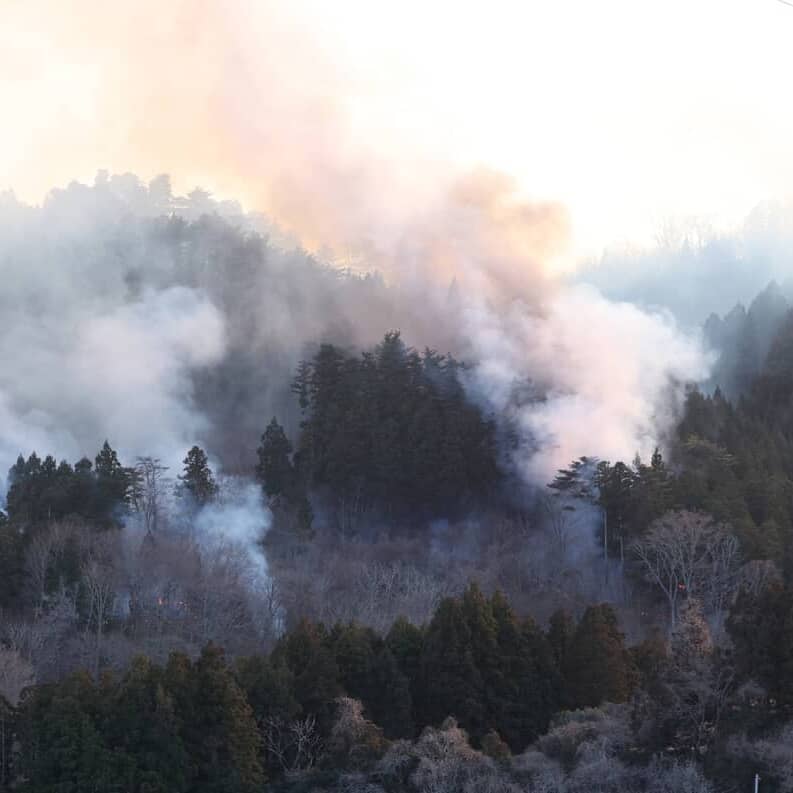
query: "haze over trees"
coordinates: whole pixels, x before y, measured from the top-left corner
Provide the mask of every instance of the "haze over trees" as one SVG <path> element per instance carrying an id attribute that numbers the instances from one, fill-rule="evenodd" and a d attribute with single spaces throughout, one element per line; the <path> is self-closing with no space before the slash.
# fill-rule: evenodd
<path id="1" fill-rule="evenodd" d="M 757 298 L 739 332 L 718 335 L 722 356 L 712 388 L 689 388 L 678 421 L 662 447 L 641 459 L 575 459 L 546 484 L 527 481 L 522 468 L 532 457 L 521 407 L 549 398 L 538 383 L 513 383 L 501 412 L 475 388 L 465 346 L 416 347 L 412 330 L 393 322 L 392 297 L 381 280 L 338 271 L 299 251 L 286 251 L 252 232 L 253 220 L 196 194 L 181 205 L 162 180 L 147 187 L 123 180 L 113 188 L 137 196 L 147 209 L 128 226 L 98 223 L 101 243 L 77 246 L 87 261 L 108 261 L 106 291 L 120 294 L 125 332 L 197 307 L 181 290 L 199 284 L 229 321 L 225 356 L 208 363 L 188 342 L 216 316 L 198 305 L 198 322 L 170 329 L 176 358 L 195 361 L 187 373 L 160 358 L 169 385 L 154 404 L 166 410 L 174 393 L 190 394 L 162 427 L 135 426 L 125 413 L 152 393 L 139 381 L 127 400 L 102 403 L 118 415 L 119 433 L 65 459 L 46 442 L 79 435 L 96 417 L 91 406 L 70 403 L 54 415 L 64 427 L 12 452 L 0 532 L 0 788 L 27 791 L 388 791 L 722 791 L 748 784 L 756 772 L 779 791 L 792 789 L 787 754 L 793 720 L 793 453 L 793 319 L 774 286 Z M 151 315 L 128 317 L 155 285 L 175 293 Z M 366 332 L 344 325 L 350 307 L 366 302 Z M 190 436 L 173 455 L 156 441 Z M 95 194 L 74 186 L 68 191 L 88 202 Z M 299 317 L 300 340 L 286 338 Z"/>

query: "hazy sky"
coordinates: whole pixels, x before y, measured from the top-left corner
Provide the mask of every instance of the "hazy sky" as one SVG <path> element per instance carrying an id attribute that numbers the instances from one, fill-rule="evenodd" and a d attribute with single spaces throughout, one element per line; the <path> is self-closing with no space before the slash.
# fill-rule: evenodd
<path id="1" fill-rule="evenodd" d="M 342 193 L 338 201 L 354 201 L 359 178 L 382 187 L 383 202 L 409 182 L 411 201 L 419 200 L 436 167 L 490 165 L 510 173 L 528 198 L 562 201 L 571 211 L 575 252 L 589 252 L 612 242 L 648 240 L 664 217 L 696 214 L 720 223 L 736 223 L 759 200 L 788 198 L 793 190 L 793 8 L 774 0 L 490 0 L 486 2 L 433 0 L 224 0 L 0 0 L 0 189 L 13 188 L 24 200 L 39 201 L 47 189 L 75 178 L 90 180 L 97 169 L 133 170 L 145 178 L 168 170 L 181 191 L 198 182 L 224 197 L 241 197 L 247 206 L 279 213 L 272 185 L 304 179 L 300 165 L 309 163 L 311 180 L 331 157 L 326 183 Z"/>

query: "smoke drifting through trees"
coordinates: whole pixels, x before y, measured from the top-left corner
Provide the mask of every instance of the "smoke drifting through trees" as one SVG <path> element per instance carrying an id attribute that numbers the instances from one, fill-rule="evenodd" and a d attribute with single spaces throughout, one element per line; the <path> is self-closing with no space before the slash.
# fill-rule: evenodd
<path id="1" fill-rule="evenodd" d="M 143 450 L 115 432 L 108 412 L 95 409 L 74 432 L 112 437 L 125 454 L 150 454 L 165 458 L 215 431 L 209 450 L 227 462 L 230 454 L 218 424 L 230 423 L 212 404 L 235 388 L 243 426 L 258 431 L 305 343 L 325 340 L 369 346 L 390 328 L 401 328 L 409 344 L 436 348 L 477 364 L 471 389 L 494 410 L 510 410 L 528 448 L 549 451 L 544 457 L 517 456 L 527 479 L 545 478 L 560 464 L 585 453 L 630 458 L 637 450 L 648 454 L 668 423 L 666 386 L 672 381 L 672 405 L 683 381 L 703 378 L 708 363 L 694 341 L 680 336 L 669 319 L 614 306 L 592 293 L 566 290 L 554 276 L 564 258 L 569 222 L 563 206 L 526 199 L 506 175 L 485 171 L 463 172 L 382 126 L 363 136 L 350 100 L 355 86 L 312 36 L 273 3 L 244 2 L 233 7 L 145 1 L 111 14 L 101 9 L 47 9 L 52 48 L 66 58 L 76 50 L 92 58 L 101 74 L 92 95 L 93 129 L 104 129 L 127 166 L 151 173 L 153 155 L 180 175 L 206 169 L 223 189 L 264 212 L 309 250 L 330 249 L 330 257 L 382 272 L 391 288 L 384 291 L 347 282 L 337 289 L 304 258 L 252 251 L 258 244 L 216 226 L 203 252 L 193 247 L 202 233 L 169 229 L 171 245 L 139 228 L 142 239 L 118 227 L 121 217 L 158 213 L 174 207 L 161 180 L 150 193 L 130 184 L 122 201 L 113 185 L 73 192 L 79 203 L 61 197 L 59 222 L 71 245 L 90 249 L 72 268 L 59 265 L 69 292 L 58 301 L 81 310 L 79 323 L 71 314 L 65 319 L 99 339 L 78 352 L 78 363 L 128 338 L 134 348 L 163 351 L 155 363 L 116 358 L 110 370 L 125 392 L 152 392 L 157 405 L 139 407 L 163 417 Z M 33 418 L 28 433 L 40 441 L 54 433 L 39 417 L 53 408 L 36 383 L 37 398 L 7 394 L 9 419 Z M 42 290 L 56 291 L 57 283 L 37 281 L 35 267 L 31 278 L 20 277 L 22 305 L 38 314 Z M 254 397 L 235 377 L 241 365 L 272 366 L 264 390 Z M 32 224 L 32 236 L 58 242 L 60 235 L 43 228 L 54 214 L 52 203 L 39 213 L 10 208 Z M 48 273 L 64 255 L 43 244 L 36 255 Z M 179 326 L 165 327 L 161 301 L 178 301 Z M 214 388 L 192 394 L 188 380 L 199 369 Z M 15 341 L 12 350 L 53 346 L 31 334 Z M 99 242 L 89 230 L 101 216 L 114 230 Z M 235 275 L 224 285 L 218 260 L 225 255 Z M 52 448 L 80 446 L 82 439 L 62 438 Z M 527 405 L 514 386 L 544 402 Z M 56 336 L 65 325 L 55 317 L 47 324 Z M 121 395 L 112 390 L 104 399 L 110 409 Z M 159 380 L 156 389 L 140 374 L 141 368 Z M 22 23 L 41 8 L 18 11 Z M 204 339 L 184 327 L 195 320 Z M 117 113 L 120 105 L 137 108 L 134 115 Z M 130 246 L 136 250 L 134 266 L 125 262 Z M 155 427 L 142 414 L 133 425 Z M 263 259 L 269 259 L 269 272 L 262 278 Z M 145 75 L 131 66 L 146 62 Z M 170 285 L 192 290 L 167 293 Z M 214 306 L 224 321 L 209 316 Z"/>
<path id="2" fill-rule="evenodd" d="M 638 452 L 647 455 L 672 422 L 686 383 L 707 375 L 707 359 L 695 341 L 680 334 L 669 319 L 606 301 L 592 290 L 562 288 L 550 281 L 541 263 L 546 251 L 544 210 L 537 210 L 537 257 L 516 244 L 533 246 L 534 210 L 488 195 L 498 212 L 471 203 L 455 222 L 466 220 L 468 230 L 462 240 L 441 223 L 438 238 L 429 245 L 406 229 L 405 246 L 415 243 L 415 272 L 388 285 L 376 278 L 341 274 L 301 252 L 279 249 L 215 216 L 190 223 L 155 216 L 183 204 L 187 215 L 206 209 L 225 210 L 198 194 L 183 202 L 172 197 L 162 179 L 147 189 L 128 176 L 54 192 L 41 209 L 30 209 L 7 197 L 2 206 L 2 258 L 7 284 L 2 303 L 10 321 L 0 348 L 0 392 L 5 424 L 0 467 L 7 469 L 21 450 L 44 449 L 76 459 L 110 437 L 124 456 L 154 456 L 175 469 L 185 449 L 199 441 L 228 468 L 247 467 L 267 416 L 278 414 L 293 435 L 298 412 L 287 391 L 296 364 L 310 346 L 324 340 L 368 347 L 389 327 L 402 327 L 408 343 L 451 351 L 473 365 L 466 378 L 469 396 L 502 418 L 509 416 L 522 441 L 514 459 L 527 481 L 541 481 L 573 457 L 588 454 L 627 458 Z M 444 264 L 459 264 L 451 291 Z M 237 215 L 236 221 L 249 229 L 262 221 Z"/>

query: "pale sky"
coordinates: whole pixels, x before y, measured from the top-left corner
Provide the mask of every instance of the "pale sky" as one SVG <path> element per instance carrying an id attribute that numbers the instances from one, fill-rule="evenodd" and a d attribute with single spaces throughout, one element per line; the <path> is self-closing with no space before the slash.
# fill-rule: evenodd
<path id="1" fill-rule="evenodd" d="M 284 148 L 283 117 L 301 117 L 302 145 L 315 146 L 314 134 L 348 163 L 365 149 L 367 158 L 401 175 L 414 163 L 448 162 L 462 168 L 484 163 L 510 173 L 529 198 L 562 201 L 571 212 L 576 253 L 591 253 L 610 243 L 649 241 L 663 217 L 696 215 L 719 224 L 737 224 L 758 201 L 789 198 L 793 192 L 793 8 L 775 0 L 489 0 L 485 2 L 434 0 L 224 0 L 113 0 L 0 0 L 0 189 L 13 188 L 22 199 L 38 203 L 48 188 L 76 179 L 91 180 L 97 169 L 133 170 L 145 178 L 169 170 L 178 189 L 187 190 L 197 182 L 225 197 L 240 197 L 249 208 L 259 208 L 255 180 L 266 178 L 246 165 L 247 152 L 276 159 Z M 305 120 L 319 118 L 314 132 Z"/>

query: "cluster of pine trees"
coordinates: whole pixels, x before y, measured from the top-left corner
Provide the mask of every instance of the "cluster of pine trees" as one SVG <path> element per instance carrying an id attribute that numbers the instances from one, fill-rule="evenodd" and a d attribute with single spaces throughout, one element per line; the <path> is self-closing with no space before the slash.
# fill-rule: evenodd
<path id="1" fill-rule="evenodd" d="M 59 463 L 50 454 L 41 460 L 34 450 L 26 460 L 21 455 L 8 474 L 9 485 L 6 504 L 8 518 L 20 524 L 37 524 L 45 521 L 61 519 L 68 515 L 77 515 L 99 526 L 118 525 L 116 511 L 119 505 L 127 502 L 134 479 L 134 470 L 122 466 L 116 453 L 106 441 L 93 462 L 87 458 L 82 458 L 73 465 L 64 460 Z"/>
<path id="2" fill-rule="evenodd" d="M 281 496 L 306 516 L 306 492 L 329 507 L 338 526 L 351 530 L 361 528 L 364 519 L 396 522 L 411 519 L 419 523 L 438 517 L 461 516 L 492 499 L 500 481 L 495 423 L 467 399 L 461 381 L 462 365 L 453 358 L 426 349 L 422 355 L 405 345 L 398 332 L 389 332 L 373 350 L 353 355 L 331 344 L 321 344 L 314 357 L 300 364 L 292 387 L 304 416 L 294 451 L 279 424 L 274 420 L 267 429 L 260 445 L 258 471 L 269 496 Z"/>
<path id="3" fill-rule="evenodd" d="M 741 539 L 747 553 L 754 558 L 777 559 L 789 568 L 793 548 L 793 411 L 791 407 L 793 395 L 793 313 L 782 325 L 772 344 L 762 369 L 738 402 L 730 402 L 718 388 L 711 396 L 694 391 L 689 397 L 685 415 L 679 429 L 681 441 L 678 449 L 683 497 L 688 503 L 696 503 L 719 519 L 729 522 Z"/>

